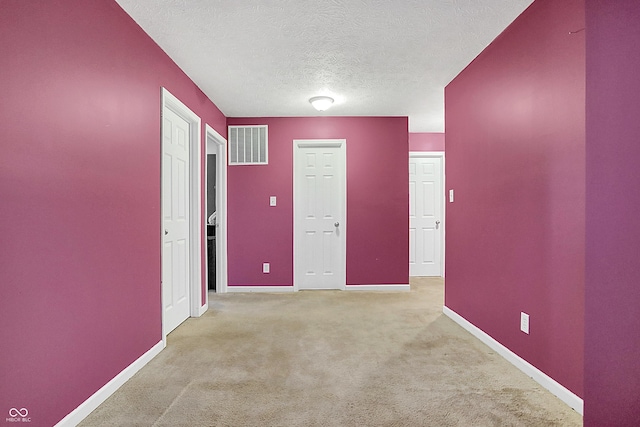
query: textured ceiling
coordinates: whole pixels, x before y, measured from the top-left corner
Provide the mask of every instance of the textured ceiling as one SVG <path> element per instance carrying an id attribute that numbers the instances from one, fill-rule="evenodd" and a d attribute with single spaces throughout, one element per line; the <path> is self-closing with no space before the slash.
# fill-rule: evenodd
<path id="1" fill-rule="evenodd" d="M 410 132 L 442 132 L 444 128 L 444 87 L 534 0 L 218 0 L 116 0 L 121 6 L 213 101 L 227 117 L 268 117 L 327 115 L 352 116 L 409 116 Z M 307 100 L 315 95 L 330 95 L 337 100 L 328 112 L 317 113 Z"/>

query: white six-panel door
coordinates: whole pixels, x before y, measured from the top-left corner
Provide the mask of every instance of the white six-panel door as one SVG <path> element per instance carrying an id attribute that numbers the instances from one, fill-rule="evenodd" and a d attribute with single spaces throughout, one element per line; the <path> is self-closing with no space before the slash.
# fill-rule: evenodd
<path id="1" fill-rule="evenodd" d="M 295 140 L 294 145 L 294 289 L 345 289 L 346 283 L 346 140 Z"/>
<path id="2" fill-rule="evenodd" d="M 409 255 L 410 264 L 409 269 L 410 276 L 442 276 L 442 236 L 443 228 L 442 157 L 410 157 L 409 162 L 409 240 L 410 244 Z"/>
<path id="3" fill-rule="evenodd" d="M 169 333 L 189 317 L 190 311 L 189 274 L 190 232 L 189 163 L 190 134 L 189 123 L 170 110 L 165 108 L 163 119 L 162 204 L 163 225 L 162 276 L 162 283 L 165 334 Z"/>

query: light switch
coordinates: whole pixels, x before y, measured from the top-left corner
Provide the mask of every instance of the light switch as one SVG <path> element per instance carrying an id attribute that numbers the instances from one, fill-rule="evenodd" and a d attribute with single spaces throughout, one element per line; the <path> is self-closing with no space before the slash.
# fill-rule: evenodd
<path id="1" fill-rule="evenodd" d="M 527 313 L 521 312 L 521 316 L 520 327 L 521 331 L 527 334 L 529 334 L 529 316 Z"/>
<path id="2" fill-rule="evenodd" d="M 454 191 L 455 190 L 451 189 L 449 191 L 449 202 L 452 203 L 454 202 Z"/>
<path id="3" fill-rule="evenodd" d="M 277 202 L 276 200 L 276 196 L 270 196 L 270 205 L 271 207 L 276 206 Z"/>

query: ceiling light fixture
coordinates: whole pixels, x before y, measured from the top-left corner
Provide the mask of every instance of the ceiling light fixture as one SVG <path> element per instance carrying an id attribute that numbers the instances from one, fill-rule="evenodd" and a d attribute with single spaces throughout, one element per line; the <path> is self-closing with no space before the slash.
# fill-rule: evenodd
<path id="1" fill-rule="evenodd" d="M 334 101 L 334 99 L 330 97 L 326 96 L 317 96 L 309 99 L 309 101 L 316 110 L 320 111 L 324 111 L 331 107 Z"/>

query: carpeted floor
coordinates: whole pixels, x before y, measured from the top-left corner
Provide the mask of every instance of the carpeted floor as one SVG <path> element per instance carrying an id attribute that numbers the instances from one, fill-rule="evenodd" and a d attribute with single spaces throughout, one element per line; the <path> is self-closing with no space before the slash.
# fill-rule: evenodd
<path id="1" fill-rule="evenodd" d="M 82 422 L 81 426 L 472 426 L 582 426 L 582 417 L 442 314 L 443 288 L 442 279 L 412 278 L 410 292 L 368 292 L 308 291 L 286 294 L 210 294 L 210 310 L 200 319 L 189 319 L 168 336 L 168 347 Z"/>

